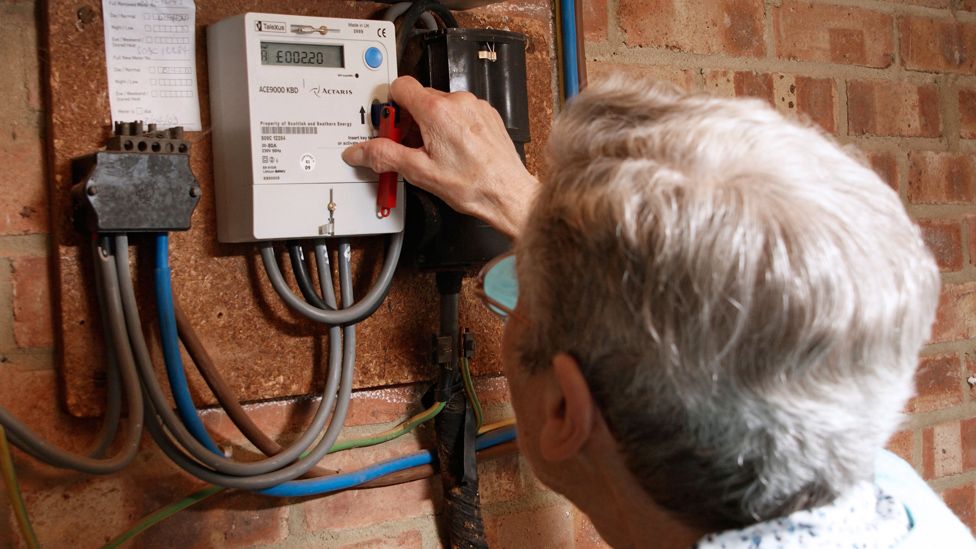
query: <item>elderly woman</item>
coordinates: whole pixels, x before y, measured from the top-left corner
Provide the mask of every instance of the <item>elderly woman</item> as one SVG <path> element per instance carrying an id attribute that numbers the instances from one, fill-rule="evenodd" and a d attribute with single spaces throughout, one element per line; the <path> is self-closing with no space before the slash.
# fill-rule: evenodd
<path id="1" fill-rule="evenodd" d="M 972 537 L 908 465 L 883 450 L 911 393 L 918 352 L 930 333 L 940 281 L 936 266 L 896 195 L 868 168 L 820 132 L 784 118 L 760 102 L 684 95 L 664 86 L 616 80 L 578 96 L 552 129 L 545 185 L 525 172 L 496 112 L 469 94 L 444 94 L 405 78 L 395 81 L 391 94 L 417 121 L 425 147 L 413 150 L 382 139 L 347 149 L 345 161 L 382 171 L 399 171 L 409 181 L 441 196 L 457 210 L 479 217 L 516 239 L 518 296 L 494 290 L 509 261 L 499 261 L 486 289 L 494 309 L 508 315 L 502 353 L 519 427 L 519 446 L 540 479 L 586 512 L 603 537 L 614 546 L 683 547 L 843 546 L 847 547 L 974 546 Z"/>

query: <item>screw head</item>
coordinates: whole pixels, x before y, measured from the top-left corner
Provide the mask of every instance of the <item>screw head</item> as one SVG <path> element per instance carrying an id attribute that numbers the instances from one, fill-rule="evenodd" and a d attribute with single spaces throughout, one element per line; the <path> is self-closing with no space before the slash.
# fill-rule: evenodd
<path id="1" fill-rule="evenodd" d="M 195 198 L 200 196 L 200 189 L 197 187 L 191 187 L 190 192 L 189 191 L 190 196 Z"/>
<path id="2" fill-rule="evenodd" d="M 97 193 L 97 186 L 95 185 L 91 185 L 87 187 L 86 191 L 89 196 L 95 196 Z"/>

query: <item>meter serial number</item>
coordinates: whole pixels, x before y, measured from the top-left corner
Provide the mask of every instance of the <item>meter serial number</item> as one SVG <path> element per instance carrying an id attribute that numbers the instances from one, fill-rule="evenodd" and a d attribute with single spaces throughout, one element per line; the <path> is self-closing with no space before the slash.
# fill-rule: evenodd
<path id="1" fill-rule="evenodd" d="M 295 94 L 299 93 L 299 88 L 294 86 L 259 86 L 258 91 L 262 93 L 279 94 Z"/>

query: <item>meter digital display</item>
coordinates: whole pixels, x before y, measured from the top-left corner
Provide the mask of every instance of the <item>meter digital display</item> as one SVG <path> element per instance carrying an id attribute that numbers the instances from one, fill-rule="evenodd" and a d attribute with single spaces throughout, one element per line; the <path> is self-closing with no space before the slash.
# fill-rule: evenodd
<path id="1" fill-rule="evenodd" d="M 344 47 L 340 45 L 310 44 L 270 42 L 261 41 L 260 45 L 261 49 L 261 63 L 265 65 L 285 65 L 311 67 L 344 68 Z"/>

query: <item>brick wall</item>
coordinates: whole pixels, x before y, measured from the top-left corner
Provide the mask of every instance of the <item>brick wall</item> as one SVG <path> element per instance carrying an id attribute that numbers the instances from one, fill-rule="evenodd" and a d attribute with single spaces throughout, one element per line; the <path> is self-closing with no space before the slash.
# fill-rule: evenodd
<path id="1" fill-rule="evenodd" d="M 976 530 L 976 388 L 966 380 L 976 374 L 976 137 L 976 3 L 971 0 L 844 0 L 805 2 L 763 0 L 592 0 L 585 3 L 587 50 L 591 80 L 619 71 L 666 79 L 686 88 L 731 96 L 759 96 L 785 112 L 806 116 L 842 140 L 861 147 L 883 178 L 899 191 L 912 215 L 919 221 L 943 271 L 944 291 L 933 341 L 925 350 L 918 376 L 919 396 L 911 402 L 906 427 L 893 438 L 890 447 L 914 465 L 972 529 Z M 0 0 L 0 19 L 8 31 L 0 35 L 0 49 L 8 77 L 0 80 L 0 143 L 0 307 L 0 403 L 62 447 L 82 449 L 96 425 L 64 415 L 58 403 L 52 343 L 48 200 L 43 171 L 43 122 L 34 1 Z M 271 500 L 243 494 L 225 494 L 181 514 L 144 535 L 133 546 L 241 547 L 274 545 L 348 547 L 438 547 L 439 483 L 419 481 L 406 485 L 303 500 Z M 146 442 L 137 462 L 120 476 L 89 477 L 56 471 L 16 454 L 28 503 L 43 545 L 93 547 L 108 540 L 143 515 L 198 488 Z M 506 457 L 481 466 L 488 538 L 498 547 L 602 547 L 591 525 L 562 499 L 541 487 L 518 457 Z M 383 428 L 414 412 L 415 388 L 395 388 L 358 393 L 350 415 L 350 437 Z M 290 434 L 308 417 L 308 403 L 250 406 L 256 421 L 271 433 Z M 345 467 L 416 448 L 430 437 L 424 431 L 388 446 L 336 457 L 335 465 Z M 503 379 L 483 379 L 478 383 L 493 418 L 509 414 Z M 210 411 L 206 418 L 220 440 L 248 447 L 223 416 Z M 5 501 L 0 494 L 0 548 L 19 544 Z"/>

